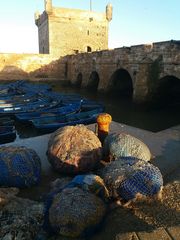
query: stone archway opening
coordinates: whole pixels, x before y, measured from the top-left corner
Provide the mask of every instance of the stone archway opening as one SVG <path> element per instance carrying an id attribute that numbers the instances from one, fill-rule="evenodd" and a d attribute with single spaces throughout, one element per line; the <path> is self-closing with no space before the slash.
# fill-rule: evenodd
<path id="1" fill-rule="evenodd" d="M 73 86 L 80 88 L 82 84 L 83 77 L 82 73 L 79 73 L 77 76 L 76 80 L 73 84 Z"/>
<path id="2" fill-rule="evenodd" d="M 90 76 L 87 86 L 88 89 L 90 90 L 97 91 L 99 82 L 99 76 L 97 72 L 95 71 L 93 71 Z"/>
<path id="3" fill-rule="evenodd" d="M 156 99 L 156 101 L 162 104 L 162 103 L 166 105 L 167 104 L 179 104 L 180 102 L 180 79 L 177 78 L 173 76 L 168 75 L 160 79 L 154 96 L 154 99 Z"/>
<path id="4" fill-rule="evenodd" d="M 122 97 L 120 96 L 132 97 L 133 93 L 133 84 L 132 79 L 130 75 L 127 70 L 123 69 L 117 69 L 112 75 L 110 79 L 110 80 L 107 91 L 108 93 L 113 95 L 115 96 Z"/>
<path id="5" fill-rule="evenodd" d="M 92 48 L 89 46 L 88 45 L 86 51 L 88 52 L 92 52 Z"/>

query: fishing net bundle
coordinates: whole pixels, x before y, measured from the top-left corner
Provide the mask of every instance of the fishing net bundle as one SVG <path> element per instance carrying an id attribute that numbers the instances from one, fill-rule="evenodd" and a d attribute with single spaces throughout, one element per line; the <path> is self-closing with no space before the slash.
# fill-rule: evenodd
<path id="1" fill-rule="evenodd" d="M 102 178 L 97 175 L 93 174 L 85 174 L 83 175 L 79 175 L 75 176 L 69 184 L 67 184 L 66 188 L 69 187 L 67 188 L 73 187 L 77 187 L 92 193 L 104 200 L 108 200 L 109 196 L 109 193 L 106 187 Z"/>
<path id="2" fill-rule="evenodd" d="M 54 169 L 62 173 L 66 173 L 75 174 L 82 172 L 87 172 L 93 170 L 99 163 L 102 158 L 102 146 L 100 141 L 93 131 L 89 130 L 88 128 L 83 125 L 78 125 L 74 126 L 67 126 L 59 129 L 53 133 L 50 137 L 48 145 L 48 149 L 47 153 L 48 159 Z"/>
<path id="3" fill-rule="evenodd" d="M 142 160 L 149 161 L 151 158 L 151 154 L 149 149 L 145 143 L 144 143 L 140 140 L 136 138 L 135 137 L 125 133 L 111 133 L 113 134 L 109 134 L 106 138 L 103 146 L 104 154 L 106 158 L 115 159 L 121 157 L 135 157 Z"/>
<path id="4" fill-rule="evenodd" d="M 103 179 L 108 189 L 110 194 L 114 198 L 118 198 L 127 201 L 134 200 L 137 196 L 141 196 L 147 198 L 151 198 L 158 195 L 161 191 L 163 184 L 163 179 L 160 170 L 156 167 L 150 163 L 140 159 L 132 157 L 121 157 L 107 165 L 107 166 L 100 170 L 99 174 Z"/>
<path id="5" fill-rule="evenodd" d="M 65 184 L 61 184 L 61 178 L 56 180 L 52 185 L 52 189 L 49 193 L 46 199 L 45 206 L 45 214 L 44 229 L 47 231 L 65 236 L 69 236 L 74 237 L 82 235 L 88 235 L 92 233 L 98 226 L 101 222 L 106 211 L 106 206 L 105 202 L 109 201 L 109 194 L 107 189 L 102 179 L 98 176 L 94 174 L 85 174 L 81 175 L 76 176 Z"/>
<path id="6" fill-rule="evenodd" d="M 101 222 L 106 212 L 106 206 L 102 200 L 94 194 L 78 187 L 67 187 L 60 192 L 55 195 L 53 199 L 48 213 L 49 217 L 49 223 L 54 232 L 60 235 L 70 237 L 75 237 L 87 235 L 92 234 L 93 232 L 98 226 Z"/>
<path id="7" fill-rule="evenodd" d="M 6 146 L 4 147 L 0 147 L 0 186 L 5 187 L 15 187 L 20 188 L 29 187 L 38 184 L 40 180 L 41 170 L 41 164 L 40 159 L 36 152 L 34 150 L 24 147 Z"/>

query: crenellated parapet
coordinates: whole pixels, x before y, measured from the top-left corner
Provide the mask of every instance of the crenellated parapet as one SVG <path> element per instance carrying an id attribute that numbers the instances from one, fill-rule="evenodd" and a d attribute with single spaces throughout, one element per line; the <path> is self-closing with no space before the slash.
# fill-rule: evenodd
<path id="1" fill-rule="evenodd" d="M 46 21 L 48 20 L 48 15 L 45 11 L 41 14 L 38 12 L 35 13 L 35 24 L 38 26 L 36 27 L 40 27 L 40 25 L 41 25 Z"/>
<path id="2" fill-rule="evenodd" d="M 52 0 L 44 0 L 44 8 L 47 13 L 51 13 L 53 11 Z"/>
<path id="3" fill-rule="evenodd" d="M 76 53 L 85 52 L 99 51 L 104 49 L 108 49 L 108 25 L 112 18 L 112 4 L 107 4 L 105 12 L 97 12 L 78 9 L 74 9 L 54 7 L 51 0 L 44 0 L 44 6 L 45 10 L 42 14 L 36 13 L 35 16 L 35 22 L 38 28 L 39 42 L 39 53 L 53 54 L 63 56 Z"/>
<path id="4" fill-rule="evenodd" d="M 106 7 L 106 18 L 109 22 L 110 21 L 112 20 L 113 10 L 112 4 L 109 3 Z"/>

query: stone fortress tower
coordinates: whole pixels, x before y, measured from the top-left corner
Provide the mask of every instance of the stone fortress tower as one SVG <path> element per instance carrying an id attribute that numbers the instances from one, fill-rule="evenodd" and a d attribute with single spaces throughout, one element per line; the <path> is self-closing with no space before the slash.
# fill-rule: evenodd
<path id="1" fill-rule="evenodd" d="M 56 55 L 63 56 L 70 54 L 74 54 L 82 52 L 89 52 L 101 50 L 108 49 L 108 28 L 109 22 L 112 18 L 112 4 L 107 4 L 105 13 L 99 13 L 91 11 L 75 9 L 70 9 L 53 7 L 52 0 L 44 0 L 45 10 L 41 15 L 37 11 L 35 14 L 35 22 L 38 28 L 39 44 L 39 53 L 52 54 Z"/>

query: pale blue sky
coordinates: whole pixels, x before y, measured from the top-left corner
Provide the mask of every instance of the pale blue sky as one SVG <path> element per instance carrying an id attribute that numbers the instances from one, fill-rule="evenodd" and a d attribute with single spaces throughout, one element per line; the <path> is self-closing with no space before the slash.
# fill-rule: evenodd
<path id="1" fill-rule="evenodd" d="M 111 48 L 141 44 L 148 44 L 154 42 L 172 40 L 170 39 L 180 40 L 180 0 L 92 0 L 92 5 L 93 11 L 104 12 L 108 2 L 111 2 L 113 6 L 113 18 L 109 27 L 109 48 Z M 44 0 L 1 0 L 0 3 L 0 53 L 10 52 L 19 53 L 38 53 L 38 39 L 37 28 L 34 22 L 34 14 L 37 9 L 41 14 L 44 9 Z M 89 9 L 90 4 L 90 0 L 53 0 L 53 5 L 59 7 Z"/>

